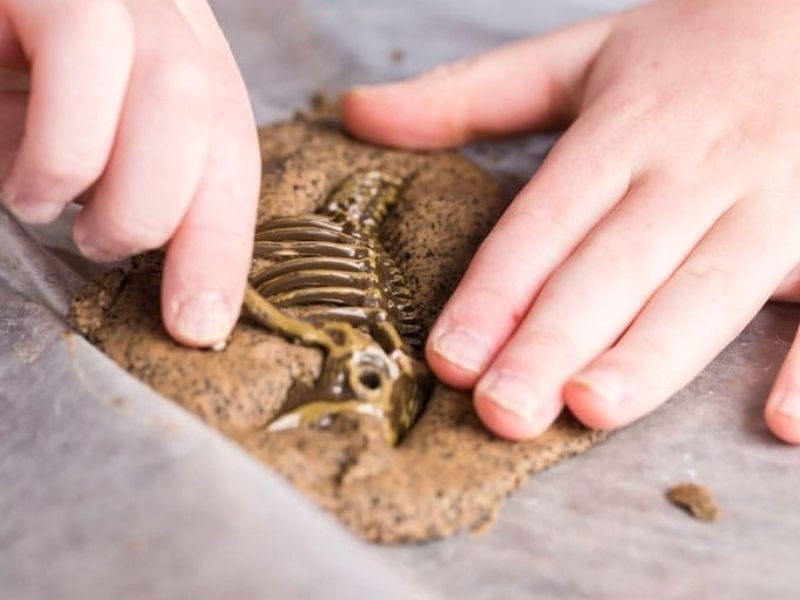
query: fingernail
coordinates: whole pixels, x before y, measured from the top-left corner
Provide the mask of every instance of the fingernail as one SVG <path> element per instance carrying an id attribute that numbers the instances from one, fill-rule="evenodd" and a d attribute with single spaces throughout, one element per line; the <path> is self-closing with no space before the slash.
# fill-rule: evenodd
<path id="1" fill-rule="evenodd" d="M 775 410 L 784 417 L 800 422 L 800 395 L 793 393 L 790 391 L 784 391 L 775 404 Z"/>
<path id="2" fill-rule="evenodd" d="M 386 84 L 377 84 L 375 85 L 359 85 L 351 87 L 347 91 L 347 95 L 351 97 L 365 97 L 370 96 L 377 90 L 382 90 Z"/>
<path id="3" fill-rule="evenodd" d="M 468 329 L 458 328 L 453 330 L 445 330 L 434 338 L 432 348 L 435 353 L 450 363 L 464 370 L 474 373 L 481 373 L 486 365 L 489 355 L 489 347 L 485 340 L 477 333 Z"/>
<path id="4" fill-rule="evenodd" d="M 515 416 L 527 424 L 533 422 L 537 409 L 537 400 L 532 383 L 524 378 L 513 374 L 500 372 L 490 374 L 488 380 L 480 383 L 479 393 L 500 409 Z"/>
<path id="5" fill-rule="evenodd" d="M 74 241 L 81 255 L 92 260 L 99 260 L 99 254 L 101 254 L 98 250 L 90 236 L 87 235 L 78 229 L 77 222 L 75 228 L 74 226 L 73 235 Z"/>
<path id="6" fill-rule="evenodd" d="M 74 234 L 74 241 L 80 252 L 83 256 L 95 262 L 108 263 L 120 261 L 126 257 L 126 254 L 112 254 L 97 244 L 93 236 L 89 234 L 81 232 L 77 225 Z"/>
<path id="7" fill-rule="evenodd" d="M 224 339 L 228 335 L 232 321 L 232 312 L 228 303 L 221 294 L 214 292 L 206 292 L 197 294 L 179 304 L 176 312 L 175 327 L 178 333 L 188 340 L 201 346 L 211 346 Z"/>
<path id="8" fill-rule="evenodd" d="M 346 92 L 351 95 L 361 95 L 369 92 L 375 87 L 368 85 L 357 85 L 350 87 Z"/>
<path id="9" fill-rule="evenodd" d="M 21 221 L 32 224 L 42 224 L 51 222 L 57 218 L 61 211 L 62 207 L 60 203 L 50 203 L 42 201 L 35 201 L 11 194 L 4 194 L 5 204 L 15 217 Z"/>
<path id="10" fill-rule="evenodd" d="M 405 80 L 390 81 L 366 85 L 358 85 L 351 87 L 348 91 L 348 93 L 356 95 L 370 95 L 376 92 L 389 92 L 407 87 L 415 79 L 411 79 Z"/>
<path id="11" fill-rule="evenodd" d="M 579 374 L 568 381 L 571 384 L 576 384 L 585 388 L 599 401 L 607 405 L 612 406 L 621 402 L 624 391 L 621 379 L 616 372 L 609 370 L 598 370 Z"/>

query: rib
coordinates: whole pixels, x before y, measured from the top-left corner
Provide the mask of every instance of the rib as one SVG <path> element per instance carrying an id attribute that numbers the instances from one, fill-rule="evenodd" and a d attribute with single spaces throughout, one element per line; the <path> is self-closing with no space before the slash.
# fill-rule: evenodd
<path id="1" fill-rule="evenodd" d="M 254 256 L 265 258 L 282 256 L 291 257 L 298 256 L 362 258 L 368 254 L 369 249 L 362 246 L 325 241 L 302 241 L 286 240 L 280 241 L 256 240 L 254 250 Z"/>
<path id="2" fill-rule="evenodd" d="M 363 306 L 367 300 L 369 296 L 365 291 L 342 286 L 336 287 L 321 287 L 289 291 L 275 294 L 269 300 L 278 307 L 288 307 L 318 303 L 329 303 L 347 306 Z"/>
<path id="3" fill-rule="evenodd" d="M 366 290 L 375 280 L 374 274 L 366 273 L 356 273 L 328 270 L 307 270 L 303 271 L 285 273 L 276 277 L 271 277 L 254 284 L 262 295 L 269 298 L 281 293 L 304 288 L 336 287 Z"/>
<path id="4" fill-rule="evenodd" d="M 337 257 L 298 257 L 283 260 L 277 263 L 263 266 L 250 273 L 250 280 L 255 286 L 263 282 L 289 273 L 317 271 L 337 271 L 351 273 L 369 273 L 369 266 L 365 259 L 357 259 Z"/>

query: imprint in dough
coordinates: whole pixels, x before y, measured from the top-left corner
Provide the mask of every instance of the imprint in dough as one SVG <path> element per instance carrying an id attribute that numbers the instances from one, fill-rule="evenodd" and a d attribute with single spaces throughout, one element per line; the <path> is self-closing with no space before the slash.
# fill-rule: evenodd
<path id="1" fill-rule="evenodd" d="M 388 443 L 382 419 L 347 411 L 333 415 L 325 427 L 297 427 L 271 432 L 269 427 L 296 386 L 313 388 L 324 368 L 325 353 L 315 346 L 298 344 L 263 327 L 244 314 L 221 353 L 183 348 L 170 339 L 161 325 L 159 300 L 160 256 L 148 255 L 137 259 L 129 272 L 114 271 L 89 286 L 73 304 L 73 322 L 94 343 L 121 366 L 236 441 L 363 538 L 386 543 L 421 541 L 444 537 L 468 528 L 481 528 L 494 519 L 504 498 L 533 474 L 594 445 L 604 434 L 585 429 L 566 414 L 537 440 L 515 443 L 497 438 L 478 422 L 469 394 L 436 382 L 418 419 L 395 447 Z M 454 152 L 416 153 L 384 149 L 353 141 L 334 127 L 300 120 L 264 128 L 260 133 L 264 171 L 258 224 L 260 228 L 274 219 L 316 214 L 333 191 L 355 173 L 375 171 L 407 182 L 381 226 L 391 232 L 392 256 L 410 291 L 420 332 L 424 335 L 467 266 L 472 254 L 507 204 L 495 181 L 475 165 Z"/>

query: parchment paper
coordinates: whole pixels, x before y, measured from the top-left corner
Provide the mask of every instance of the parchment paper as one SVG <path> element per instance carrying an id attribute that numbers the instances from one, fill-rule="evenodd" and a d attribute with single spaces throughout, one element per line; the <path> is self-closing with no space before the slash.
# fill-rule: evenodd
<path id="1" fill-rule="evenodd" d="M 133 380 L 67 328 L 63 316 L 68 298 L 95 269 L 75 256 L 68 238 L 70 213 L 52 227 L 25 230 L 0 213 L 0 599 L 278 598 L 282 599 L 441 598 L 478 599 L 659 597 L 796 598 L 800 585 L 800 473 L 798 452 L 771 439 L 760 417 L 763 398 L 794 331 L 800 312 L 794 307 L 770 306 L 703 374 L 660 411 L 587 454 L 536 478 L 508 503 L 495 529 L 480 539 L 464 536 L 425 546 L 385 549 L 360 544 L 238 449 L 180 409 Z M 392 79 L 520 37 L 633 3 L 624 1 L 392 0 L 216 0 L 213 4 L 245 74 L 259 122 L 287 117 L 316 90 L 337 91 L 352 83 Z M 511 190 L 532 173 L 554 138 L 542 136 L 470 148 L 469 153 L 507 181 Z M 663 490 L 681 479 L 710 484 L 726 514 L 722 522 L 712 525 L 694 522 L 665 502 Z"/>

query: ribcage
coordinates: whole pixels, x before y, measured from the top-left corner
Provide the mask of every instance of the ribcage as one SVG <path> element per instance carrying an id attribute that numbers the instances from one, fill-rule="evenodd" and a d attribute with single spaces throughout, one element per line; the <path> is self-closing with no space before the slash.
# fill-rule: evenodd
<path id="1" fill-rule="evenodd" d="M 411 303 L 411 296 L 403 277 L 390 255 L 374 240 L 329 217 L 321 216 L 277 218 L 259 229 L 256 236 L 255 256 L 269 262 L 253 270 L 250 282 L 264 298 L 295 316 L 317 323 L 333 320 L 345 321 L 364 328 L 372 320 L 387 320 L 394 323 L 402 337 L 413 347 L 419 347 L 420 328 Z"/>
<path id="2" fill-rule="evenodd" d="M 372 415 L 383 421 L 387 438 L 394 443 L 413 422 L 424 403 L 431 376 L 417 355 L 422 342 L 420 327 L 403 274 L 380 239 L 381 224 L 401 192 L 404 182 L 375 170 L 351 175 L 328 197 L 321 211 L 312 215 L 273 219 L 256 230 L 254 263 L 245 303 L 252 315 L 265 326 L 289 338 L 322 348 L 327 354 L 319 378 L 312 389 L 294 389 L 271 429 L 308 425 L 324 426 L 336 413 L 349 412 Z"/>

